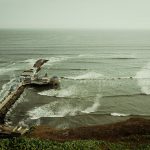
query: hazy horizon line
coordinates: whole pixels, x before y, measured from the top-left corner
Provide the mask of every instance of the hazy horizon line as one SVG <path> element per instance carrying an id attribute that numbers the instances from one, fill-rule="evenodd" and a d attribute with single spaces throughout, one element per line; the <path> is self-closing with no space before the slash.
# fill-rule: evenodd
<path id="1" fill-rule="evenodd" d="M 50 27 L 51 28 L 41 27 L 43 28 L 35 27 L 0 27 L 0 30 L 100 30 L 102 31 L 109 30 L 107 31 L 112 30 L 123 31 L 121 30 L 127 31 L 125 30 L 132 31 L 130 30 L 135 31 L 149 31 L 150 29 L 150 28 L 56 28 L 58 27 L 54 28 Z"/>

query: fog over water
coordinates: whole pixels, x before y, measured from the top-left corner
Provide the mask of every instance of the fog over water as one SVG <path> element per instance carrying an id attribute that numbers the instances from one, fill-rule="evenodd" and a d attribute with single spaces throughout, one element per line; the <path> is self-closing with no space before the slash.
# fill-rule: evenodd
<path id="1" fill-rule="evenodd" d="M 0 28 L 77 28 L 88 29 L 86 28 L 95 29 L 150 29 L 150 10 L 149 8 L 150 4 L 150 0 L 43 0 L 0 0 Z"/>

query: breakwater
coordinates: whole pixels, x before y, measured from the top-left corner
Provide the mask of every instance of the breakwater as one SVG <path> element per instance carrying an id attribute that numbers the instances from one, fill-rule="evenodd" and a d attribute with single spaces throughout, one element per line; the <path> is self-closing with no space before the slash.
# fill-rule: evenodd
<path id="1" fill-rule="evenodd" d="M 4 123 L 4 119 L 7 113 L 12 106 L 20 96 L 23 92 L 26 87 L 26 85 L 25 85 L 21 83 L 20 83 L 14 91 L 9 93 L 1 102 L 0 105 L 0 123 Z"/>

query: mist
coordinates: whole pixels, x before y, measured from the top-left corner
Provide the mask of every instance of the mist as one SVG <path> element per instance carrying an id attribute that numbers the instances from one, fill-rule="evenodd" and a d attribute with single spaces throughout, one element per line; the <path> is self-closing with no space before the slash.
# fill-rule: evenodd
<path id="1" fill-rule="evenodd" d="M 150 29 L 150 10 L 149 8 L 150 4 L 150 0 L 90 0 L 0 0 L 0 28 L 55 28 L 80 29 Z"/>

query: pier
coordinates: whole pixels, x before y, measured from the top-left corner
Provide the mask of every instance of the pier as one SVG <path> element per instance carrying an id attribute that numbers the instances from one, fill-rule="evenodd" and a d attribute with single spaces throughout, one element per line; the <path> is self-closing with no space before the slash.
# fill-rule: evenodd
<path id="1" fill-rule="evenodd" d="M 12 126 L 0 125 L 0 139 L 3 138 L 7 138 L 18 137 L 28 132 L 30 130 L 28 128 L 19 126 Z"/>
<path id="2" fill-rule="evenodd" d="M 0 125 L 1 123 L 0 128 L 0 138 L 6 138 L 17 137 L 22 135 L 28 131 L 29 130 L 28 128 L 24 128 L 20 126 L 21 127 L 17 126 L 15 127 L 4 125 L 5 122 L 4 121 L 5 117 L 7 113 L 10 109 L 12 106 L 20 96 L 23 92 L 26 87 L 26 85 L 23 85 L 21 82 L 16 89 L 14 90 L 16 91 L 11 92 L 1 101 L 0 106 Z"/>
<path id="3" fill-rule="evenodd" d="M 12 106 L 17 100 L 24 91 L 26 87 L 30 86 L 34 86 L 38 87 L 43 86 L 49 86 L 50 89 L 55 89 L 59 87 L 59 80 L 56 76 L 49 78 L 46 72 L 45 76 L 41 77 L 38 76 L 38 72 L 41 70 L 41 66 L 49 60 L 42 59 L 38 59 L 33 66 L 34 67 L 28 70 L 25 70 L 20 76 L 20 81 L 16 87 L 13 91 L 9 91 L 8 95 L 3 98 L 0 102 L 0 124 L 4 124 L 5 117 L 7 113 L 10 109 Z M 0 128 L 0 135 L 3 134 L 3 133 Z M 13 131 L 12 132 L 13 134 Z"/>
<path id="4" fill-rule="evenodd" d="M 4 123 L 4 120 L 5 116 L 9 110 L 16 101 L 20 96 L 23 92 L 26 86 L 27 85 L 23 85 L 22 83 L 19 85 L 18 86 L 15 90 L 16 91 L 11 92 L 1 101 L 0 106 L 0 123 Z"/>

